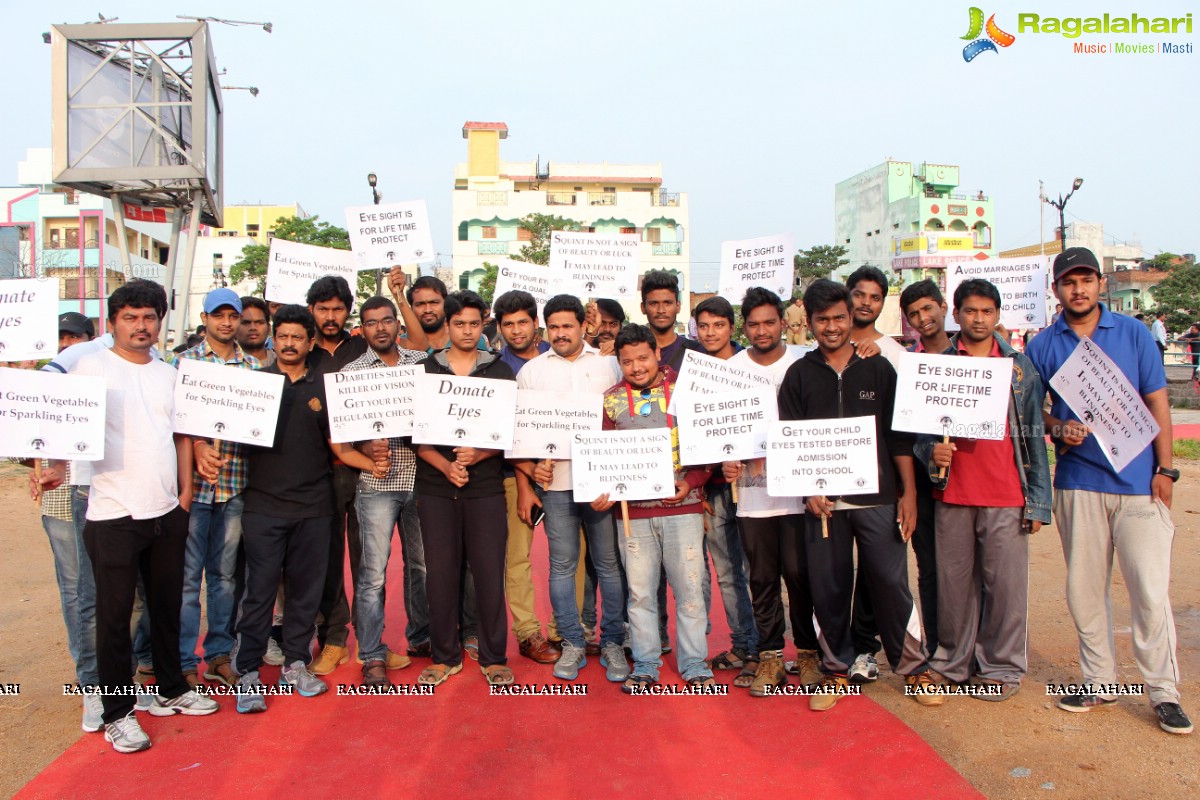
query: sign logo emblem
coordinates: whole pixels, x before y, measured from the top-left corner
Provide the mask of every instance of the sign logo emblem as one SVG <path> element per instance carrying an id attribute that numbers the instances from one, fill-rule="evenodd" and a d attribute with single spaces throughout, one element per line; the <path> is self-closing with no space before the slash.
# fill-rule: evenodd
<path id="1" fill-rule="evenodd" d="M 963 49 L 963 57 L 965 62 L 970 62 L 985 51 L 998 52 L 997 46 L 1002 47 L 1009 47 L 1015 40 L 1014 36 L 1000 29 L 996 23 L 994 14 L 988 17 L 985 26 L 984 19 L 984 12 L 979 7 L 970 7 L 969 12 L 969 28 L 967 34 L 959 38 L 970 41 Z M 981 33 L 986 33 L 986 37 L 981 37 Z"/>

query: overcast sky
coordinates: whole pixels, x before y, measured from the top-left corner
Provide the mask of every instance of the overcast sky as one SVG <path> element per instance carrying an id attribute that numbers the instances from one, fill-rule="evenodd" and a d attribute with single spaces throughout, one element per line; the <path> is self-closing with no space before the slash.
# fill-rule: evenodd
<path id="1" fill-rule="evenodd" d="M 0 183 L 13 184 L 26 148 L 50 146 L 50 49 L 39 36 L 51 23 L 93 21 L 98 11 L 123 22 L 167 22 L 180 13 L 273 23 L 274 31 L 213 25 L 215 52 L 227 85 L 256 86 L 262 93 L 225 92 L 226 202 L 300 203 L 309 211 L 344 226 L 343 207 L 371 201 L 365 174 L 376 171 L 386 201 L 427 199 L 439 253 L 450 252 L 453 166 L 466 157 L 461 128 L 465 120 L 506 121 L 511 133 L 501 148 L 503 159 L 663 163 L 664 188 L 690 194 L 694 286 L 715 278 L 721 241 L 792 231 L 800 247 L 833 243 L 833 184 L 889 158 L 960 165 L 964 191 L 983 191 L 995 199 L 997 244 L 1003 249 L 1038 241 L 1038 179 L 1054 197 L 1079 175 L 1086 183 L 1068 205 L 1068 218 L 1103 224 L 1110 239 L 1139 241 L 1146 252 L 1197 252 L 1200 55 L 1079 55 L 1072 43 L 1188 43 L 1200 50 L 1200 12 L 1189 35 L 1088 35 L 1072 40 L 1057 34 L 1018 33 L 1017 11 L 1062 18 L 1100 13 L 1178 17 L 1200 8 L 1182 0 L 1121 4 L 1044 0 L 980 7 L 1017 41 L 964 63 L 969 2 L 852 3 L 609 0 L 604 3 L 532 2 L 234 2 L 203 0 L 194 4 L 62 0 L 53 4 L 10 3 L 2 30 L 5 122 L 0 127 Z M 1056 211 L 1046 207 L 1047 239 L 1056 223 Z"/>

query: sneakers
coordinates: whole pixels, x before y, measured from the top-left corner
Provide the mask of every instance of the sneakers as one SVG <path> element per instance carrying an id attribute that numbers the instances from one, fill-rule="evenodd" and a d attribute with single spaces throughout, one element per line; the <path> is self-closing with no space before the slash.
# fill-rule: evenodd
<path id="1" fill-rule="evenodd" d="M 133 712 L 117 721 L 105 725 L 105 740 L 111 743 L 116 751 L 120 753 L 133 753 L 149 749 L 151 745 L 150 739 L 142 729 Z"/>
<path id="2" fill-rule="evenodd" d="M 623 648 L 615 642 L 609 642 L 603 646 L 599 663 L 607 669 L 606 677 L 609 682 L 623 682 L 630 676 L 630 668 L 624 654 Z"/>
<path id="3" fill-rule="evenodd" d="M 263 686 L 256 669 L 241 676 L 237 682 L 236 709 L 239 714 L 266 712 L 267 708 L 265 698 L 261 693 Z"/>
<path id="4" fill-rule="evenodd" d="M 282 666 L 285 662 L 285 656 L 278 642 L 273 638 L 269 638 L 265 655 L 263 657 L 264 663 L 273 666 Z"/>
<path id="5" fill-rule="evenodd" d="M 345 663 L 349 660 L 348 649 L 343 646 L 332 645 L 326 644 L 317 659 L 313 661 L 310 667 L 306 670 L 315 675 L 326 675 L 334 671 L 337 666 Z"/>
<path id="6" fill-rule="evenodd" d="M 581 668 L 585 666 L 587 662 L 584 648 L 576 646 L 564 640 L 561 654 L 553 669 L 553 675 L 559 679 L 568 680 L 575 680 Z"/>
<path id="7" fill-rule="evenodd" d="M 280 685 L 292 685 L 296 692 L 305 697 L 311 697 L 319 695 L 327 691 L 328 686 L 315 675 L 313 671 L 302 662 L 298 660 L 293 662 L 282 670 L 279 681 Z M 347 648 L 335 648 L 345 653 Z M 326 645 L 325 650 L 329 650 L 331 646 Z M 343 661 L 348 660 L 348 656 L 344 656 Z"/>
<path id="8" fill-rule="evenodd" d="M 878 663 L 875 655 L 870 653 L 865 653 L 857 655 L 849 673 L 849 680 L 855 683 L 864 683 L 877 681 L 878 675 Z"/>
<path id="9" fill-rule="evenodd" d="M 83 694 L 83 702 L 82 731 L 87 732 L 96 732 L 105 726 L 102 719 L 103 705 L 101 695 L 92 693 Z"/>
<path id="10" fill-rule="evenodd" d="M 192 689 L 175 698 L 166 698 L 156 695 L 152 696 L 152 701 L 148 709 L 149 713 L 154 716 L 171 716 L 178 714 L 198 716 L 212 714 L 219 710 L 219 704 L 211 698 L 198 694 Z"/>
<path id="11" fill-rule="evenodd" d="M 938 706 L 944 704 L 946 697 L 940 690 L 940 685 L 937 674 L 931 668 L 921 672 L 905 677 L 906 686 L 910 688 L 911 695 L 918 704 L 925 706 Z"/>
<path id="12" fill-rule="evenodd" d="M 781 651 L 764 650 L 760 652 L 760 659 L 758 667 L 749 689 L 749 695 L 757 697 L 762 697 L 767 695 L 770 689 L 786 686 L 787 680 Z"/>
<path id="13" fill-rule="evenodd" d="M 850 681 L 846 676 L 827 674 L 823 675 L 816 692 L 809 697 L 809 708 L 813 711 L 826 711 L 832 709 L 847 691 L 850 685 Z"/>
<path id="14" fill-rule="evenodd" d="M 1116 703 L 1116 698 L 1105 698 L 1095 694 L 1073 694 L 1062 696 L 1056 703 L 1057 707 L 1065 711 L 1080 713 L 1088 712 L 1093 708 L 1111 705 Z"/>
<path id="15" fill-rule="evenodd" d="M 1158 717 L 1160 726 L 1165 732 L 1173 734 L 1190 734 L 1193 730 L 1193 725 L 1178 703 L 1164 702 L 1153 706 Z"/>
<path id="16" fill-rule="evenodd" d="M 539 632 L 519 642 L 519 654 L 539 664 L 551 664 L 556 662 L 560 656 L 559 651 L 546 640 Z"/>
<path id="17" fill-rule="evenodd" d="M 812 687 L 820 684 L 824 677 L 819 667 L 821 658 L 816 650 L 798 650 L 795 664 L 796 673 L 801 686 Z"/>

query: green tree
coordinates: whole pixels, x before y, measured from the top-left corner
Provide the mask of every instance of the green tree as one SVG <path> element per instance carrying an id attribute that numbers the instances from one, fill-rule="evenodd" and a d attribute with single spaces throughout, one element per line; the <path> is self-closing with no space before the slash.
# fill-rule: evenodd
<path id="1" fill-rule="evenodd" d="M 494 298 L 497 276 L 498 278 L 498 266 L 485 261 L 483 265 L 486 273 L 480 281 L 478 294 L 490 307 Z"/>
<path id="2" fill-rule="evenodd" d="M 1168 275 L 1155 286 L 1149 288 L 1157 307 L 1166 313 L 1165 321 L 1168 331 L 1175 335 L 1185 332 L 1192 323 L 1200 319 L 1200 266 L 1191 259 L 1182 260 L 1170 253 L 1162 253 L 1142 265 L 1153 268 L 1164 268 Z"/>
<path id="3" fill-rule="evenodd" d="M 515 260 L 544 265 L 548 265 L 550 256 L 550 236 L 554 230 L 580 231 L 579 222 L 556 215 L 536 214 L 528 214 L 520 220 L 520 226 L 531 234 L 530 242 L 522 246 L 520 253 L 511 257 Z"/>
<path id="4" fill-rule="evenodd" d="M 829 278 L 832 272 L 849 263 L 844 257 L 848 251 L 846 247 L 839 245 L 818 245 L 806 250 L 801 250 L 794 256 L 794 261 L 797 277 L 800 281 L 799 294 L 803 292 L 810 284 L 821 278 Z"/>
<path id="5" fill-rule="evenodd" d="M 348 233 L 345 229 L 320 220 L 317 216 L 303 218 L 293 217 L 279 217 L 274 232 L 275 237 L 288 241 L 342 250 L 351 250 Z M 243 248 L 241 259 L 230 267 L 230 280 L 234 285 L 248 279 L 255 281 L 254 295 L 264 296 L 269 254 L 269 245 L 251 244 Z M 375 294 L 375 274 L 373 270 L 359 271 L 355 297 L 359 303 Z"/>

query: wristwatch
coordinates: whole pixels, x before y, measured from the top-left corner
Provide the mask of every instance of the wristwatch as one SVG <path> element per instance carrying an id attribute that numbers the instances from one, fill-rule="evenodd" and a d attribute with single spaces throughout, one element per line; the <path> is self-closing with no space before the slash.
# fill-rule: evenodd
<path id="1" fill-rule="evenodd" d="M 1173 482 L 1177 482 L 1179 479 L 1181 474 L 1179 470 L 1159 466 L 1154 473 L 1157 475 L 1161 475 L 1168 478 Z"/>

